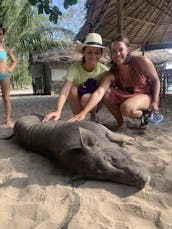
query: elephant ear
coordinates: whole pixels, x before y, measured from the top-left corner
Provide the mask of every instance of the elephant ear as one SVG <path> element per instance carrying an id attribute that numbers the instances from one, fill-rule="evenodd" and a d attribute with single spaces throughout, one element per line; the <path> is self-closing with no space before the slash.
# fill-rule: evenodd
<path id="1" fill-rule="evenodd" d="M 94 147 L 98 145 L 98 139 L 94 133 L 89 130 L 85 129 L 86 128 L 79 127 L 79 131 L 80 135 L 81 145 L 85 152 L 89 152 L 93 150 Z"/>

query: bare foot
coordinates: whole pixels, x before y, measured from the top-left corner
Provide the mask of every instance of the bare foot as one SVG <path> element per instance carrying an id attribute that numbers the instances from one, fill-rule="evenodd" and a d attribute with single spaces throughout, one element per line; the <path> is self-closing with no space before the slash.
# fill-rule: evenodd
<path id="1" fill-rule="evenodd" d="M 0 123 L 0 126 L 4 128 L 13 128 L 14 126 L 14 122 L 7 122 L 9 123 L 5 122 L 1 122 L 3 123 Z"/>
<path id="2" fill-rule="evenodd" d="M 7 127 L 13 128 L 15 123 L 12 121 L 10 121 L 6 123 Z"/>

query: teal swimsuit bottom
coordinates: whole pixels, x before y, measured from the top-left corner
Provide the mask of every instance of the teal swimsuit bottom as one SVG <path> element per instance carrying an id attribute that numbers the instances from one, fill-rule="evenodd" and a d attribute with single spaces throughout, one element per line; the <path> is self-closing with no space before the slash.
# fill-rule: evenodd
<path id="1" fill-rule="evenodd" d="M 9 77 L 9 73 L 3 73 L 1 74 L 0 75 L 0 82 L 2 82 L 5 78 Z"/>

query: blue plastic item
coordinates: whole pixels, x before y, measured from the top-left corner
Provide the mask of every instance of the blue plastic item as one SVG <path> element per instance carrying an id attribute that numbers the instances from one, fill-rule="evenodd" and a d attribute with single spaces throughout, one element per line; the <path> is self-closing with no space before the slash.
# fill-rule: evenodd
<path id="1" fill-rule="evenodd" d="M 141 128 L 145 128 L 149 122 L 154 123 L 162 123 L 164 120 L 165 119 L 163 115 L 158 112 L 153 112 L 149 109 L 145 110 L 143 110 L 143 114 L 141 118 Z"/>
<path id="2" fill-rule="evenodd" d="M 164 116 L 162 114 L 158 113 L 151 113 L 151 114 L 148 118 L 147 120 L 153 123 L 160 123 L 164 121 Z"/>

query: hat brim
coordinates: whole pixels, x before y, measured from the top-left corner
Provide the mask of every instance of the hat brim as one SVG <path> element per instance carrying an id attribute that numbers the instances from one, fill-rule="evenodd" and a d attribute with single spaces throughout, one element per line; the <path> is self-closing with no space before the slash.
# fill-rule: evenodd
<path id="1" fill-rule="evenodd" d="M 78 44 L 75 49 L 77 51 L 75 52 L 82 53 L 84 47 L 93 47 L 102 48 L 104 50 L 108 50 L 107 47 L 99 45 L 94 45 L 82 44 Z"/>

